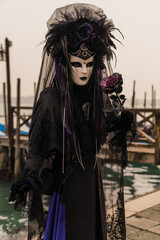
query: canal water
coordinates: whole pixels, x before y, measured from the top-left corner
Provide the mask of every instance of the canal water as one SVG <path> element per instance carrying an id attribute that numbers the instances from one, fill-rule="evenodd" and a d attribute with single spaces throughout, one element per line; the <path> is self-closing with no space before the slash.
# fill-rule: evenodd
<path id="1" fill-rule="evenodd" d="M 160 166 L 158 166 L 150 164 L 146 164 L 131 162 L 130 161 L 124 173 L 124 182 L 125 200 L 127 200 L 134 197 L 140 196 L 153 191 L 158 188 L 160 188 Z M 0 180 L 0 239 L 5 236 L 14 232 L 18 232 L 18 231 L 22 226 L 27 224 L 27 222 L 25 218 L 21 215 L 21 213 L 16 212 L 13 208 L 13 204 L 8 204 L 8 196 L 10 189 L 12 183 L 2 180 Z M 108 177 L 103 174 L 104 181 L 106 181 Z"/>

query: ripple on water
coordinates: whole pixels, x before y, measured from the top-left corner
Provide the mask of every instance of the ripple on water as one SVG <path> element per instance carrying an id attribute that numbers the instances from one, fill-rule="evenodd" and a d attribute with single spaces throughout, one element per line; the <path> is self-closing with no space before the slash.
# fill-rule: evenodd
<path id="1" fill-rule="evenodd" d="M 133 162 L 129 162 L 128 166 L 127 167 L 124 171 L 124 186 L 125 200 L 138 196 L 140 196 L 153 191 L 158 187 L 160 186 L 160 166 L 149 164 L 137 163 Z M 119 179 L 117 177 L 117 167 L 112 165 L 113 164 L 106 164 L 103 168 L 102 174 L 104 185 L 105 190 L 109 192 L 109 189 L 115 189 L 115 186 L 118 186 L 119 182 L 118 183 Z M 108 193 L 106 193 L 106 196 L 108 196 Z"/>

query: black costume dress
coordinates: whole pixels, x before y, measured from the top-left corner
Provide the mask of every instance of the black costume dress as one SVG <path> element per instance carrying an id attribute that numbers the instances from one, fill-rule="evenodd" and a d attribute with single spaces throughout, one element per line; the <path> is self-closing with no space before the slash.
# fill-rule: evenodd
<path id="1" fill-rule="evenodd" d="M 29 193 L 29 203 L 30 207 L 29 214 L 29 232 L 28 239 L 30 240 L 35 235 L 35 231 L 39 232 L 39 239 L 43 239 L 42 234 L 43 229 L 45 229 L 44 240 L 95 240 L 118 239 L 125 239 L 125 231 L 124 208 L 123 202 L 118 208 L 121 208 L 121 213 L 115 225 L 113 216 L 110 223 L 106 227 L 106 218 L 105 201 L 101 176 L 100 163 L 97 159 L 96 153 L 97 153 L 106 140 L 107 131 L 115 131 L 122 128 L 121 119 L 113 117 L 106 117 L 102 108 L 101 124 L 99 142 L 95 141 L 94 130 L 92 120 L 92 114 L 93 108 L 92 99 L 93 97 L 87 86 L 81 87 L 74 85 L 72 91 L 73 103 L 75 114 L 76 132 L 80 147 L 83 167 L 76 160 L 72 151 L 72 145 L 71 134 L 66 131 L 65 140 L 64 173 L 62 173 L 63 151 L 62 133 L 63 125 L 60 119 L 60 102 L 59 93 L 56 87 L 51 87 L 47 88 L 42 92 L 34 110 L 30 131 L 28 152 L 26 158 L 26 164 L 23 178 L 27 179 L 32 184 L 33 188 Z M 44 218 L 41 198 L 41 194 L 52 195 L 50 206 L 47 218 L 47 223 Z M 125 123 L 126 130 L 131 124 L 127 119 L 127 124 Z M 35 220 L 38 224 L 38 230 L 35 230 Z M 123 200 L 120 195 L 118 199 Z"/>
<path id="2" fill-rule="evenodd" d="M 63 176 L 61 172 L 61 163 L 59 166 L 59 172 L 55 181 L 55 186 L 52 194 L 45 232 L 44 240 L 82 240 L 86 239 L 91 240 L 96 240 L 104 239 L 102 235 L 102 230 L 100 209 L 100 205 L 98 196 L 97 175 L 98 175 L 97 166 L 95 168 L 95 152 L 96 150 L 91 127 L 92 103 L 92 97 L 88 92 L 88 86 L 81 87 L 74 85 L 73 90 L 74 98 L 75 102 L 74 103 L 76 111 L 76 126 L 78 138 L 80 141 L 81 154 L 84 168 L 77 162 L 74 170 L 63 183 Z M 54 94 L 53 88 L 46 91 L 45 98 L 49 94 Z M 60 153 L 58 161 L 62 162 L 62 157 Z M 71 158 L 69 161 L 73 161 Z"/>

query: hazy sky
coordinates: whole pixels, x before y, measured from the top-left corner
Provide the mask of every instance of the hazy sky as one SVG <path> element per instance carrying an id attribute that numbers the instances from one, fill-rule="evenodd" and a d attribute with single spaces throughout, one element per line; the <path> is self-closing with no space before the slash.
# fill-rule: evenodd
<path id="1" fill-rule="evenodd" d="M 117 51 L 116 51 L 118 62 L 115 70 L 114 71 L 122 73 L 124 80 L 124 93 L 129 99 L 132 94 L 133 80 L 136 80 L 136 97 L 143 98 L 144 94 L 144 91 L 147 91 L 147 98 L 151 98 L 151 85 L 154 84 L 157 94 L 157 98 L 160 98 L 160 28 L 160 0 L 86 0 L 81 2 L 93 4 L 99 6 L 104 10 L 108 17 L 113 19 L 115 26 L 121 30 L 125 37 L 124 41 L 120 35 L 115 35 L 122 41 L 123 46 L 117 43 Z M 5 37 L 7 37 L 11 40 L 13 45 L 10 49 L 11 82 L 12 88 L 12 96 L 16 96 L 16 79 L 21 77 L 21 95 L 26 96 L 33 95 L 33 82 L 36 82 L 38 78 L 41 61 L 41 56 L 43 45 L 37 46 L 40 42 L 42 42 L 47 31 L 46 22 L 52 14 L 55 8 L 80 1 L 73 0 L 0 0 L 0 44 L 4 44 Z M 6 77 L 5 70 L 5 63 L 0 61 L 0 95 L 2 92 L 2 82 L 4 82 Z"/>

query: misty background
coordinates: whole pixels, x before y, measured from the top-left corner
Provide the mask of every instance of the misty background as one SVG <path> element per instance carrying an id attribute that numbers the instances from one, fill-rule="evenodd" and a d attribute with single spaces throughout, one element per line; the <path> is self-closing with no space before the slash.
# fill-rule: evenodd
<path id="1" fill-rule="evenodd" d="M 122 74 L 124 81 L 124 93 L 129 100 L 132 96 L 133 84 L 133 80 L 136 80 L 136 98 L 143 99 L 144 95 L 144 91 L 147 91 L 147 99 L 151 99 L 151 85 L 153 84 L 156 91 L 156 98 L 160 100 L 160 90 L 159 86 L 160 74 L 160 16 L 160 0 L 154 0 L 98 0 L 100 1 L 92 0 L 81 1 L 82 2 L 92 4 L 102 8 L 108 17 L 113 19 L 115 26 L 120 29 L 124 36 L 124 40 L 118 32 L 114 34 L 122 43 L 123 45 L 116 43 L 117 49 L 115 52 L 118 60 L 116 67 L 114 71 Z M 0 0 L 0 44 L 4 44 L 5 36 L 12 42 L 12 47 L 10 47 L 10 60 L 11 76 L 12 96 L 16 97 L 16 79 L 21 77 L 21 96 L 32 96 L 34 92 L 33 82 L 37 82 L 38 78 L 42 55 L 43 43 L 47 29 L 46 23 L 56 8 L 64 6 L 68 4 L 80 2 L 76 0 L 33 0 Z M 0 62 L 0 94 L 2 94 L 2 82 L 6 81 L 6 75 L 5 62 Z M 115 61 L 113 61 L 113 68 L 115 64 Z"/>

